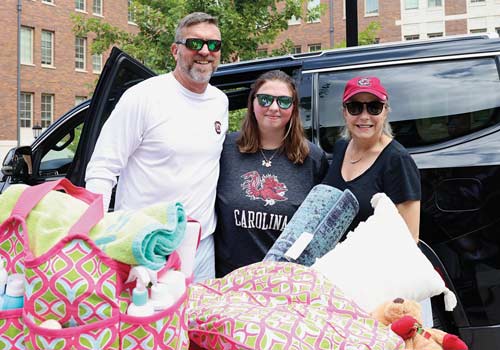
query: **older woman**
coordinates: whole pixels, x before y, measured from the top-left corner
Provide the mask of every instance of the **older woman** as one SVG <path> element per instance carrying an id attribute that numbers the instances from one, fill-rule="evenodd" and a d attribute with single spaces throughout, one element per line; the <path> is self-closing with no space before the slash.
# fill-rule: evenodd
<path id="1" fill-rule="evenodd" d="M 247 113 L 242 125 L 242 132 L 227 135 L 220 161 L 221 168 L 217 191 L 216 206 L 218 217 L 218 227 L 215 234 L 216 268 L 217 276 L 222 276 L 237 268 L 262 260 L 306 196 L 312 187 L 321 182 L 329 166 L 324 153 L 305 138 L 299 114 L 298 95 L 294 81 L 285 73 L 276 70 L 265 73 L 256 80 L 249 95 Z"/>
<path id="2" fill-rule="evenodd" d="M 349 188 L 359 201 L 360 210 L 351 227 L 353 228 L 373 214 L 373 209 L 370 204 L 370 200 L 375 193 L 384 192 L 394 202 L 405 221 L 414 239 L 418 242 L 419 232 L 420 200 L 421 196 L 420 178 L 418 168 L 405 148 L 392 137 L 392 133 L 388 120 L 389 107 L 387 91 L 376 77 L 356 77 L 347 82 L 343 97 L 343 114 L 345 121 L 345 125 L 342 135 L 342 139 L 335 144 L 332 163 L 323 182 L 342 190 Z"/>

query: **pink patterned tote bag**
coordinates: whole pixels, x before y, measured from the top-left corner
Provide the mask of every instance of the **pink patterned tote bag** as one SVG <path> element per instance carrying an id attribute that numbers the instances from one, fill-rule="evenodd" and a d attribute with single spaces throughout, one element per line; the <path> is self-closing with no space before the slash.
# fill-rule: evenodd
<path id="1" fill-rule="evenodd" d="M 0 349 L 51 349 L 56 350 L 117 349 L 187 349 L 189 345 L 185 308 L 187 295 L 183 296 L 176 304 L 149 317 L 134 317 L 123 314 L 126 309 L 130 286 L 123 285 L 131 267 L 116 261 L 105 255 L 88 236 L 88 232 L 103 216 L 101 196 L 72 185 L 67 179 L 27 188 L 21 195 L 10 216 L 0 227 L 0 254 L 6 262 L 7 273 L 24 273 L 26 281 L 24 305 L 22 309 L 0 311 Z M 44 254 L 34 257 L 29 248 L 26 220 L 30 212 L 43 197 L 52 190 L 63 190 L 68 194 L 89 204 L 88 209 L 71 228 L 66 236 Z M 57 320 L 64 328 L 57 330 L 40 327 L 41 323 L 50 319 Z"/>

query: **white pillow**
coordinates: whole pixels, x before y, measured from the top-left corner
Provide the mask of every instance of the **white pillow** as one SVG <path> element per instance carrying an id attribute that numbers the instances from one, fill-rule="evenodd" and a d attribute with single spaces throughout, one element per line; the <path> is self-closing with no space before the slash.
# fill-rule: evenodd
<path id="1" fill-rule="evenodd" d="M 413 239 L 407 225 L 390 199 L 383 193 L 378 193 L 373 196 L 371 203 L 374 208 L 374 214 L 368 218 L 365 222 L 361 222 L 355 230 L 348 233 L 347 238 L 328 253 L 318 260 L 312 267 L 324 274 L 348 296 L 364 309 L 370 312 L 384 302 L 398 297 L 420 301 L 445 292 L 445 299 L 446 309 L 450 311 L 456 306 L 456 300 L 455 295 L 445 287 L 444 281 L 434 269 L 430 262 L 420 250 Z"/>

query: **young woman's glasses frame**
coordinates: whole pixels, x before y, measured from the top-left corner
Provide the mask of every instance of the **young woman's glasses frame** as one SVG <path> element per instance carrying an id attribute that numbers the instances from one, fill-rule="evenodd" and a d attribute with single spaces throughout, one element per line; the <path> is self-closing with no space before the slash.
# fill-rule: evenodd
<path id="1" fill-rule="evenodd" d="M 261 107 L 270 107 L 276 99 L 278 106 L 282 109 L 289 109 L 293 104 L 293 97 L 289 96 L 275 96 L 267 94 L 258 94 L 254 95 L 256 96 L 258 103 Z"/>

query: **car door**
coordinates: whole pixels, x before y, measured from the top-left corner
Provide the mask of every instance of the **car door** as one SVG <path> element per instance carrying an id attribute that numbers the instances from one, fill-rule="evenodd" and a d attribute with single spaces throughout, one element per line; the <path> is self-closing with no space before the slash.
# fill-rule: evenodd
<path id="1" fill-rule="evenodd" d="M 148 78 L 155 76 L 155 73 L 133 58 L 116 47 L 113 48 L 102 72 L 93 95 L 87 116 L 82 129 L 80 138 L 74 159 L 67 174 L 67 178 L 76 185 L 81 186 L 85 186 L 85 175 L 86 167 L 92 155 L 97 139 L 104 124 L 113 110 L 116 104 L 127 89 L 136 84 Z"/>

